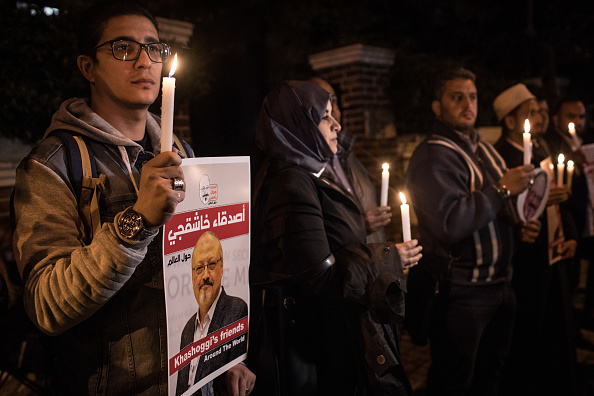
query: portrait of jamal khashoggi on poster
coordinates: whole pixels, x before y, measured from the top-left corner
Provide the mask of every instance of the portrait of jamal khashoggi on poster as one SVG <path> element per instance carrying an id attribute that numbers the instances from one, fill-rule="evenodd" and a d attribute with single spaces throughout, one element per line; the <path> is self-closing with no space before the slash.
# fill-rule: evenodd
<path id="1" fill-rule="evenodd" d="M 200 389 L 206 394 L 212 392 L 212 380 L 228 369 L 246 358 L 248 343 L 249 293 L 248 277 L 250 250 L 250 174 L 249 157 L 185 158 L 182 164 L 186 186 L 185 200 L 179 204 L 173 217 L 164 227 L 163 240 L 163 259 L 166 302 L 169 375 L 169 396 L 190 395 Z"/>

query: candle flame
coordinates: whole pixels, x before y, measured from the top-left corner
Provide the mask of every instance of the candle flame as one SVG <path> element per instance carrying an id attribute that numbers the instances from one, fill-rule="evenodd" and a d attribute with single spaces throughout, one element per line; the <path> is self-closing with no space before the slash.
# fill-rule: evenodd
<path id="1" fill-rule="evenodd" d="M 175 54 L 172 64 L 171 71 L 170 69 L 169 77 L 172 77 L 174 74 L 176 70 L 177 64 L 177 54 Z"/>
<path id="2" fill-rule="evenodd" d="M 388 170 L 389 168 L 389 164 L 385 163 L 382 165 L 382 167 L 384 170 Z"/>
<path id="3" fill-rule="evenodd" d="M 405 196 L 402 192 L 399 192 L 400 198 L 401 201 L 403 205 L 407 203 Z"/>
<path id="4" fill-rule="evenodd" d="M 558 164 L 559 162 L 560 164 L 564 162 L 565 158 L 564 159 L 564 154 L 559 154 L 558 160 Z"/>
<path id="5" fill-rule="evenodd" d="M 574 162 L 571 160 L 570 159 L 567 163 L 568 169 L 572 169 L 574 166 Z"/>
<path id="6" fill-rule="evenodd" d="M 525 133 L 529 133 L 530 131 L 530 124 L 528 119 L 526 119 L 525 122 L 524 127 Z"/>
<path id="7" fill-rule="evenodd" d="M 575 133 L 575 126 L 573 122 L 570 122 L 568 125 L 569 132 L 571 133 Z"/>

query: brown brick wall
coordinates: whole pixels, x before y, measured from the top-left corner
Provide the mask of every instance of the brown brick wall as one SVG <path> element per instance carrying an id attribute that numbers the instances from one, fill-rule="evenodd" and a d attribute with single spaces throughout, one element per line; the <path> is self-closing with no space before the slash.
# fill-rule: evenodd
<path id="1" fill-rule="evenodd" d="M 357 139 L 355 150 L 357 156 L 369 172 L 373 182 L 377 184 L 378 189 L 381 182 L 381 165 L 385 162 L 391 163 L 396 160 L 397 150 L 397 144 L 395 136 L 391 138 L 377 137 L 375 130 L 370 130 L 366 122 L 373 112 L 381 110 L 391 113 L 391 104 L 388 92 L 390 80 L 389 75 L 389 66 L 380 66 L 361 63 L 346 64 L 317 71 L 320 76 L 339 88 L 341 96 L 342 124 L 343 130 L 355 135 Z M 393 174 L 397 176 L 398 172 L 391 172 L 391 179 Z M 397 164 L 392 164 L 392 168 L 397 168 Z M 398 180 L 391 180 L 391 185 L 392 185 Z"/>
<path id="2" fill-rule="evenodd" d="M 358 136 L 362 136 L 370 132 L 364 130 L 363 117 L 364 110 L 390 109 L 390 99 L 387 93 L 387 89 L 389 89 L 389 68 L 385 66 L 378 66 L 359 63 L 337 66 L 318 71 L 321 77 L 340 88 L 342 110 L 344 115 L 345 129 Z"/>

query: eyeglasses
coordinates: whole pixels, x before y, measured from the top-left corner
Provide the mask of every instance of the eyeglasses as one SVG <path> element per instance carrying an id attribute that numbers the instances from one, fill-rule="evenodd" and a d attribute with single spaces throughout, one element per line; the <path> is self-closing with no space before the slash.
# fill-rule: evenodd
<path id="1" fill-rule="evenodd" d="M 213 271 L 217 266 L 218 264 L 222 259 L 222 257 L 215 261 L 216 260 L 214 260 L 208 263 L 209 264 L 201 265 L 196 267 L 192 267 L 193 274 L 195 275 L 199 275 L 203 273 L 206 266 L 207 267 L 209 271 Z"/>
<path id="2" fill-rule="evenodd" d="M 150 60 L 156 63 L 162 63 L 167 61 L 171 53 L 171 49 L 167 44 L 161 43 L 156 43 L 142 44 L 134 40 L 122 39 L 108 41 L 97 46 L 93 50 L 93 51 L 105 45 L 110 44 L 114 58 L 123 61 L 133 61 L 138 59 L 143 48 L 146 51 Z"/>

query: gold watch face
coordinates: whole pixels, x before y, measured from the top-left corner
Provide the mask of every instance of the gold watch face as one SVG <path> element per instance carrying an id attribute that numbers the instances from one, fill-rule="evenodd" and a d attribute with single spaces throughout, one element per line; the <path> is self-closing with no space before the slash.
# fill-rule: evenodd
<path id="1" fill-rule="evenodd" d="M 132 239 L 139 234 L 141 230 L 143 225 L 142 218 L 139 213 L 135 212 L 131 210 L 127 210 L 122 216 L 119 221 L 119 230 L 121 235 L 128 239 Z"/>

